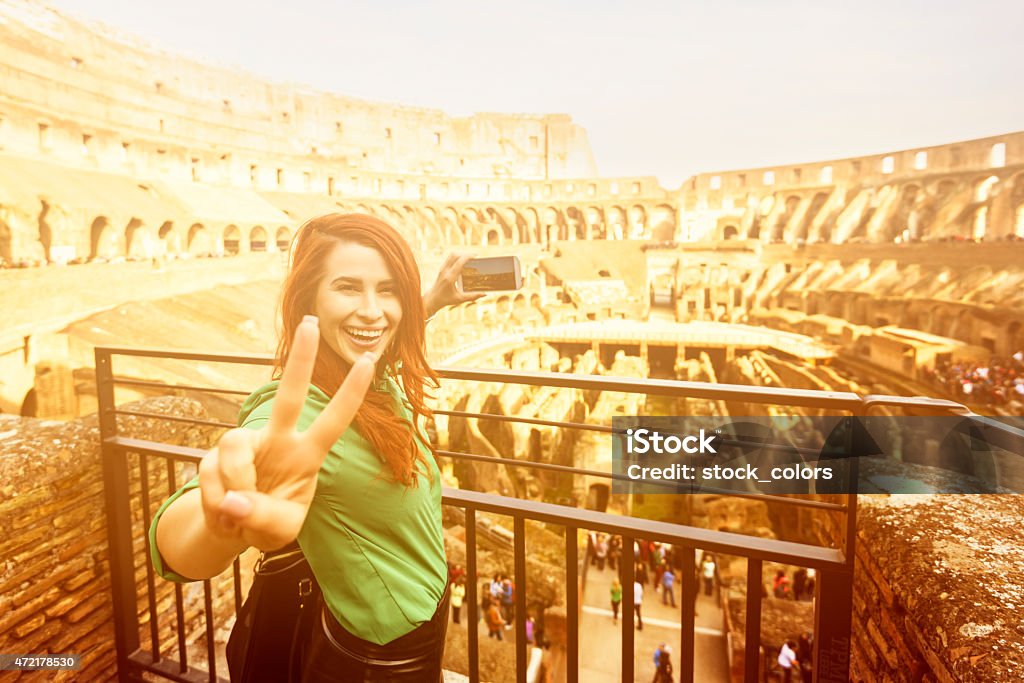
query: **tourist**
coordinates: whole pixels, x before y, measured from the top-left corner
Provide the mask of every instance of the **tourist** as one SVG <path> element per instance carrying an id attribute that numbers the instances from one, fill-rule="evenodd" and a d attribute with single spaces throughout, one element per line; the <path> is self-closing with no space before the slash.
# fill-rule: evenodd
<path id="1" fill-rule="evenodd" d="M 456 625 L 460 623 L 460 614 L 465 594 L 465 587 L 463 578 L 461 577 L 451 584 L 451 604 L 453 621 Z"/>
<path id="2" fill-rule="evenodd" d="M 813 661 L 812 646 L 812 634 L 809 632 L 805 632 L 800 635 L 797 644 L 797 648 L 796 652 L 799 663 L 801 678 L 803 683 L 811 683 L 813 676 L 813 668 L 810 663 Z"/>
<path id="3" fill-rule="evenodd" d="M 500 641 L 503 640 L 503 631 L 506 624 L 499 608 L 498 600 L 490 596 L 488 607 L 486 611 L 486 622 L 489 632 L 488 637 L 496 639 Z"/>
<path id="4" fill-rule="evenodd" d="M 676 603 L 674 595 L 674 586 L 675 576 L 673 571 L 663 562 L 664 571 L 662 577 L 662 585 L 663 589 L 662 598 L 663 604 L 671 604 L 672 607 L 676 607 Z"/>
<path id="5" fill-rule="evenodd" d="M 702 574 L 704 589 L 705 596 L 712 596 L 716 572 L 716 565 L 713 557 L 709 554 L 705 554 L 703 559 L 702 568 Z"/>
<path id="6" fill-rule="evenodd" d="M 449 596 L 440 502 L 441 478 L 434 454 L 420 426 L 430 413 L 423 398 L 438 377 L 425 360 L 425 316 L 443 306 L 477 297 L 459 292 L 455 282 L 467 257 L 450 257 L 426 299 L 420 299 L 420 276 L 412 251 L 398 231 L 376 217 L 356 214 L 330 214 L 307 221 L 297 232 L 281 304 L 282 332 L 276 355 L 275 380 L 253 393 L 243 405 L 238 428 L 226 432 L 201 461 L 199 475 L 163 503 L 150 530 L 152 560 L 159 575 L 178 581 L 206 579 L 220 574 L 248 546 L 271 552 L 296 541 L 324 597 L 301 667 L 305 683 L 382 678 L 414 681 L 439 680 L 446 631 Z"/>
<path id="7" fill-rule="evenodd" d="M 511 630 L 514 617 L 514 585 L 508 577 L 504 577 L 502 584 L 500 598 L 499 598 L 501 605 L 503 615 L 506 622 L 506 630 Z"/>
<path id="8" fill-rule="evenodd" d="M 794 665 L 800 664 L 795 651 L 796 644 L 791 640 L 785 642 L 782 646 L 779 653 L 777 661 L 783 672 L 783 683 L 791 683 L 792 679 L 792 673 Z"/>
<path id="9" fill-rule="evenodd" d="M 802 600 L 805 589 L 806 591 L 807 574 L 807 570 L 801 567 L 796 570 L 793 581 L 793 595 L 796 600 Z"/>
<path id="10" fill-rule="evenodd" d="M 610 593 L 610 597 L 613 614 L 613 623 L 617 623 L 622 597 L 622 585 L 618 578 L 615 578 L 611 584 Z"/>
<path id="11" fill-rule="evenodd" d="M 528 616 L 525 623 L 525 630 L 527 643 L 532 645 L 535 641 L 535 621 L 533 616 Z"/>
<path id="12" fill-rule="evenodd" d="M 674 679 L 671 658 L 672 651 L 670 646 L 665 645 L 661 650 L 660 655 L 657 659 L 656 671 L 653 679 L 653 683 L 673 683 Z"/>
<path id="13" fill-rule="evenodd" d="M 778 570 L 773 582 L 773 595 L 777 598 L 788 598 L 792 597 L 790 582 L 784 570 Z"/>
<path id="14" fill-rule="evenodd" d="M 602 533 L 598 538 L 595 553 L 597 560 L 597 566 L 599 571 L 603 571 L 604 569 L 608 553 L 608 546 L 607 537 Z"/>
<path id="15" fill-rule="evenodd" d="M 643 625 L 641 611 L 643 596 L 643 587 L 639 581 L 634 581 L 634 609 L 637 620 L 637 629 L 642 631 Z"/>

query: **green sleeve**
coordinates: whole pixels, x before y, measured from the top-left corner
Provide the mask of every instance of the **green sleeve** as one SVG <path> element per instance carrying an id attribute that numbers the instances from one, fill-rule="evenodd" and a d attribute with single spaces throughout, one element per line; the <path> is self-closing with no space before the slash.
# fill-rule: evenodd
<path id="1" fill-rule="evenodd" d="M 185 577 L 173 571 L 165 562 L 158 550 L 156 540 L 156 529 L 162 515 L 169 506 L 187 491 L 198 488 L 199 484 L 198 476 L 196 476 L 168 498 L 160 507 L 152 520 L 148 533 L 151 561 L 157 574 L 166 580 L 185 583 L 200 580 Z M 268 419 L 261 416 L 251 416 L 241 425 L 246 428 L 257 429 L 261 428 L 267 423 Z"/>
<path id="2" fill-rule="evenodd" d="M 197 579 L 188 578 L 176 573 L 167 566 L 159 552 L 156 542 L 156 530 L 160 519 L 165 510 L 184 493 L 199 486 L 198 475 L 176 491 L 168 500 L 163 503 L 152 520 L 148 533 L 151 560 L 157 575 L 167 580 L 181 583 L 197 581 Z"/>

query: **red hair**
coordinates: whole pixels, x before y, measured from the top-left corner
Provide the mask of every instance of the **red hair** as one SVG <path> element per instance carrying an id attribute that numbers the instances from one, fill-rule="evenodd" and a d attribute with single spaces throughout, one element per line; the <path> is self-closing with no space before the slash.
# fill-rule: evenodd
<path id="1" fill-rule="evenodd" d="M 420 273 L 409 245 L 395 229 L 380 219 L 368 215 L 335 213 L 311 219 L 298 230 L 291 247 L 291 267 L 285 282 L 281 301 L 282 329 L 275 360 L 274 376 L 278 378 L 287 361 L 295 332 L 304 315 L 314 313 L 317 290 L 325 274 L 324 265 L 331 248 L 340 242 L 354 243 L 377 250 L 387 264 L 396 283 L 402 316 L 392 342 L 378 362 L 378 368 L 400 378 L 412 413 L 412 423 L 397 414 L 391 394 L 370 389 L 352 422 L 356 430 L 367 440 L 390 471 L 394 481 L 410 486 L 417 486 L 416 470 L 421 463 L 429 479 L 433 480 L 422 451 L 416 443 L 419 422 L 433 415 L 425 404 L 425 386 L 438 387 L 438 376 L 428 365 L 425 356 L 425 313 L 420 292 Z M 311 382 L 329 396 L 334 396 L 351 367 L 321 339 Z M 420 439 L 434 453 L 433 445 L 419 432 Z"/>

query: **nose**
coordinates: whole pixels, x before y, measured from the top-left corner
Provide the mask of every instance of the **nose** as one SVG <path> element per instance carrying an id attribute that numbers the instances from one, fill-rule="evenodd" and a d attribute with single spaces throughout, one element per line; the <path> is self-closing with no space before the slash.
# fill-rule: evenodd
<path id="1" fill-rule="evenodd" d="M 362 298 L 359 308 L 356 313 L 362 319 L 369 322 L 377 320 L 383 315 L 379 300 L 377 294 L 372 291 L 367 291 Z"/>

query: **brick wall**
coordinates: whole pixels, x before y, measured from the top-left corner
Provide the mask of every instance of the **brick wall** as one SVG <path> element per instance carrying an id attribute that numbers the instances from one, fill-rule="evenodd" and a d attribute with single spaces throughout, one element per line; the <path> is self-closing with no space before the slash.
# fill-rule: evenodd
<path id="1" fill-rule="evenodd" d="M 53 680 L 111 680 L 116 674 L 116 666 L 107 534 L 98 427 L 95 416 L 65 423 L 1 416 L 0 421 L 0 608 L 0 653 L 76 653 L 82 655 L 82 670 L 58 674 Z M 145 545 L 139 469 L 133 464 L 131 481 L 132 521 L 142 648 L 150 650 Z M 130 418 L 121 420 L 121 432 L 163 442 L 206 448 L 211 438 L 210 428 Z M 159 637 L 164 655 L 176 656 L 174 586 L 157 578 L 155 598 L 161 624 Z M 187 641 L 200 641 L 205 629 L 201 583 L 183 589 Z M 234 612 L 230 575 L 213 581 L 215 627 L 225 627 Z M 181 398 L 159 398 L 142 401 L 139 410 L 201 416 L 201 406 Z M 149 466 L 148 477 L 151 489 L 150 512 L 167 497 L 167 467 L 162 462 Z M 28 679 L 30 675 L 0 672 L 0 681 Z M 179 464 L 176 471 L 178 485 L 187 480 L 188 472 Z"/>

